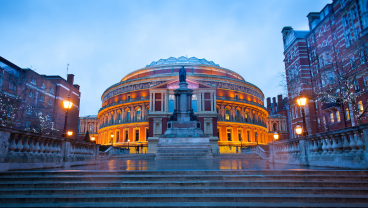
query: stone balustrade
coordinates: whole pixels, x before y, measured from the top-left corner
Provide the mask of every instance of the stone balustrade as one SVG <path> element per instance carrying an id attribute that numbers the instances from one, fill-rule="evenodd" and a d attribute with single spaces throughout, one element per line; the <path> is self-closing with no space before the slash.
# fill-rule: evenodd
<path id="1" fill-rule="evenodd" d="M 83 165 L 97 163 L 98 161 L 98 144 L 70 139 L 66 138 L 46 135 L 0 127 L 0 171 L 26 169 L 42 168 L 63 167 L 67 167 L 75 165 Z"/>
<path id="2" fill-rule="evenodd" d="M 368 154 L 367 150 L 368 140 L 368 124 L 361 124 L 363 125 L 328 132 L 315 134 L 288 140 L 277 141 L 272 143 L 270 148 L 271 154 L 270 161 L 277 163 L 297 164 L 304 165 L 330 167 L 352 168 L 367 169 L 368 167 Z"/>

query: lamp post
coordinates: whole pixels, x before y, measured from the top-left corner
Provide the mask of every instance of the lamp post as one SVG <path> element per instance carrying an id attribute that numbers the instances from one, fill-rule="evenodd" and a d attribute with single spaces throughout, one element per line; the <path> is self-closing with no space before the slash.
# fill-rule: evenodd
<path id="1" fill-rule="evenodd" d="M 302 130 L 303 128 L 302 136 L 307 136 L 308 134 L 306 127 L 305 117 L 305 113 L 304 108 L 307 102 L 307 98 L 301 94 L 300 95 L 297 100 L 297 104 L 301 107 L 303 120 L 303 126 Z"/>
<path id="2" fill-rule="evenodd" d="M 128 149 L 130 152 L 129 148 L 129 145 L 130 139 L 128 139 Z"/>
<path id="3" fill-rule="evenodd" d="M 62 137 L 66 137 L 68 136 L 66 131 L 67 127 L 67 126 L 68 110 L 71 109 L 71 108 L 73 104 L 70 100 L 70 95 L 68 95 L 67 100 L 64 100 L 63 102 L 63 106 L 66 111 L 65 116 L 64 130 L 63 131 Z"/>
<path id="4" fill-rule="evenodd" d="M 111 136 L 111 143 L 113 147 L 113 139 L 114 135 L 112 133 Z"/>

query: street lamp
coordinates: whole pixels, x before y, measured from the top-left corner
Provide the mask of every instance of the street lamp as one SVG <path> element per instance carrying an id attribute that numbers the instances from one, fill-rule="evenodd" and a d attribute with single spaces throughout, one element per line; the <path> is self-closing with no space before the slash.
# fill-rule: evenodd
<path id="1" fill-rule="evenodd" d="M 68 137 L 70 137 L 74 134 L 73 133 L 72 131 L 68 131 L 67 133 Z"/>
<path id="2" fill-rule="evenodd" d="M 95 141 L 95 137 L 91 137 L 91 141 Z"/>
<path id="3" fill-rule="evenodd" d="M 276 132 L 274 132 L 274 136 L 273 134 L 274 140 L 278 140 L 279 138 L 279 134 Z"/>
<path id="4" fill-rule="evenodd" d="M 129 145 L 130 139 L 128 139 L 128 151 L 129 149 Z"/>
<path id="5" fill-rule="evenodd" d="M 303 130 L 302 134 L 303 136 L 307 136 L 308 134 L 307 130 L 306 129 L 305 115 L 304 108 L 307 102 L 307 98 L 301 94 L 300 95 L 297 100 L 297 104 L 301 107 L 303 120 Z"/>
<path id="6" fill-rule="evenodd" d="M 113 147 L 113 139 L 114 135 L 112 133 L 111 136 L 111 143 Z"/>
<path id="7" fill-rule="evenodd" d="M 63 106 L 66 111 L 65 116 L 64 130 L 63 131 L 62 137 L 67 137 L 67 133 L 66 130 L 67 126 L 68 110 L 71 109 L 71 108 L 73 104 L 70 100 L 70 95 L 68 95 L 67 100 L 64 100 L 63 102 Z"/>
<path id="8" fill-rule="evenodd" d="M 257 146 L 258 144 L 258 133 L 256 131 L 255 138 L 256 136 Z"/>
<path id="9" fill-rule="evenodd" d="M 298 124 L 295 128 L 295 132 L 297 135 L 301 135 L 303 132 L 303 128 L 299 125 Z"/>

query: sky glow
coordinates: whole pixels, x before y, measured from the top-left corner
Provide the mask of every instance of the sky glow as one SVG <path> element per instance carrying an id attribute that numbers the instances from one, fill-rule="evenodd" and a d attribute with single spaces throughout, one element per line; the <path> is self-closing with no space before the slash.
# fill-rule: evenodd
<path id="1" fill-rule="evenodd" d="M 186 56 L 206 59 L 238 73 L 247 81 L 259 87 L 267 98 L 282 93 L 282 89 L 277 86 L 279 82 L 278 72 L 284 71 L 282 38 L 281 31 L 284 26 L 291 26 L 297 30 L 308 30 L 307 16 L 309 12 L 319 12 L 330 0 L 262 0 L 218 1 L 214 0 L 204 1 L 193 0 L 183 1 L 176 0 L 162 1 L 136 1 L 110 0 L 106 1 L 80 0 L 76 1 L 66 0 L 35 0 L 29 1 L 11 0 L 0 0 L 0 24 L 1 28 L 0 55 L 19 66 L 31 68 L 40 74 L 59 75 L 66 78 L 66 67 L 69 62 L 69 73 L 75 74 L 75 83 L 80 85 L 81 97 L 80 116 L 96 115 L 101 105 L 101 96 L 105 89 L 118 82 L 128 73 L 163 58 Z"/>

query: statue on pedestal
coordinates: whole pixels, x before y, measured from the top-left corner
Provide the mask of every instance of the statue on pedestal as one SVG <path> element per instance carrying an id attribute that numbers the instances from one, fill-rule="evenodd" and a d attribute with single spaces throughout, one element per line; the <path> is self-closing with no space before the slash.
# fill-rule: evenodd
<path id="1" fill-rule="evenodd" d="M 179 69 L 179 81 L 182 82 L 186 82 L 186 71 L 184 67 L 183 65 L 183 67 Z"/>

